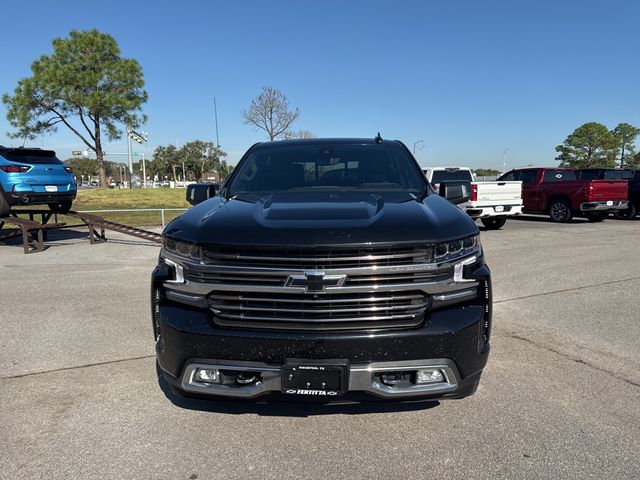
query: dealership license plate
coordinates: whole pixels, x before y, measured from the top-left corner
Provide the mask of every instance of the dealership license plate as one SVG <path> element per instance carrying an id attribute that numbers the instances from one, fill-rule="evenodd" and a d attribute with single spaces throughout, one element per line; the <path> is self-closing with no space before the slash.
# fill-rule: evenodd
<path id="1" fill-rule="evenodd" d="M 55 186 L 48 185 L 46 186 L 45 187 L 45 191 L 48 192 L 56 192 L 58 191 L 58 187 L 54 185 Z"/>
<path id="2" fill-rule="evenodd" d="M 612 201 L 607 201 L 606 205 L 609 206 L 613 206 L 614 202 Z"/>
<path id="3" fill-rule="evenodd" d="M 282 393 L 289 395 L 299 395 L 319 397 L 334 397 L 344 394 L 348 387 L 348 360 L 330 360 L 314 361 L 298 359 L 288 359 L 282 367 Z"/>
<path id="4" fill-rule="evenodd" d="M 504 210 L 504 206 L 496 206 L 495 209 L 496 212 L 503 212 Z"/>

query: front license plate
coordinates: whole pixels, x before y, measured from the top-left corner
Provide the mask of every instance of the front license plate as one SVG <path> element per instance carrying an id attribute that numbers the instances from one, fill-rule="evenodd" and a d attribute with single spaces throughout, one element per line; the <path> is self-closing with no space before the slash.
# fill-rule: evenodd
<path id="1" fill-rule="evenodd" d="M 606 204 L 608 206 L 613 206 L 614 202 L 612 201 L 607 201 Z"/>
<path id="2" fill-rule="evenodd" d="M 496 212 L 503 212 L 504 210 L 504 206 L 496 206 L 495 209 Z"/>
<path id="3" fill-rule="evenodd" d="M 55 186 L 46 185 L 48 186 L 45 186 L 45 191 L 48 192 L 57 192 L 58 190 L 57 186 L 53 185 Z"/>
<path id="4" fill-rule="evenodd" d="M 318 360 L 288 359 L 282 367 L 282 393 L 289 395 L 295 395 L 321 397 L 335 397 L 344 394 L 348 387 L 348 376 L 349 366 L 346 360 Z"/>

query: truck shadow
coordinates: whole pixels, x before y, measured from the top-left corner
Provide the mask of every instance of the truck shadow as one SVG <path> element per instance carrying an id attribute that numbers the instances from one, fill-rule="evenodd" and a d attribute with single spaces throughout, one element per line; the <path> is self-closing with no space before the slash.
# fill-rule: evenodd
<path id="1" fill-rule="evenodd" d="M 437 407 L 441 403 L 437 401 L 395 402 L 346 403 L 342 404 L 335 403 L 329 404 L 311 401 L 304 402 L 280 401 L 268 403 L 264 402 L 236 399 L 230 401 L 192 398 L 187 398 L 175 393 L 165 379 L 156 362 L 156 372 L 159 386 L 166 397 L 172 404 L 180 408 L 197 411 L 238 415 L 245 414 L 255 414 L 261 416 L 306 417 L 320 415 L 340 414 L 345 415 L 356 415 L 374 413 L 392 413 L 410 411 L 419 411 Z"/>
<path id="2" fill-rule="evenodd" d="M 550 216 L 536 215 L 518 215 L 516 216 L 509 217 L 509 221 L 537 222 L 544 223 L 553 223 L 549 217 Z M 574 217 L 566 224 L 582 224 L 591 223 L 588 219 L 579 217 Z M 559 222 L 558 225 L 562 225 Z"/>

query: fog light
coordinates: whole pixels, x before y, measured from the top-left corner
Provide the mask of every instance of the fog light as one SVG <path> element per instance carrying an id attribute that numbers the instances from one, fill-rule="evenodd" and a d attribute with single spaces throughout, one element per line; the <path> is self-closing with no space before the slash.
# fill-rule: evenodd
<path id="1" fill-rule="evenodd" d="M 220 371 L 217 369 L 197 368 L 194 374 L 194 380 L 201 383 L 220 383 Z"/>
<path id="2" fill-rule="evenodd" d="M 395 385 L 402 381 L 402 377 L 403 377 L 402 373 L 398 372 L 390 372 L 388 373 L 383 373 L 381 376 L 381 381 L 385 384 L 391 386 L 391 385 Z"/>
<path id="3" fill-rule="evenodd" d="M 248 372 L 242 372 L 238 374 L 237 374 L 235 378 L 236 383 L 240 385 L 248 385 L 256 381 L 257 379 L 256 375 L 254 373 Z"/>
<path id="4" fill-rule="evenodd" d="M 423 384 L 444 382 L 444 375 L 440 369 L 423 369 L 417 371 L 416 378 L 416 384 Z"/>

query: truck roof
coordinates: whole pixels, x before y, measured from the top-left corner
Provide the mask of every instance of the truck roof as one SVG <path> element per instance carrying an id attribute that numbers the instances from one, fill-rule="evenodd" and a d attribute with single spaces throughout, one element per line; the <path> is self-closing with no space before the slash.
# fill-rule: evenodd
<path id="1" fill-rule="evenodd" d="M 397 140 L 393 140 L 370 138 L 312 138 L 310 139 L 301 139 L 279 140 L 267 142 L 260 142 L 255 145 L 255 147 L 263 147 L 275 145 L 289 145 L 293 146 L 298 145 L 324 145 L 347 144 L 383 144 L 391 145 L 389 144 L 397 145 L 402 143 Z"/>
<path id="2" fill-rule="evenodd" d="M 454 171 L 463 170 L 467 171 L 471 171 L 472 170 L 468 167 L 450 166 L 422 166 L 421 168 L 424 170 L 439 170 Z"/>
<path id="3" fill-rule="evenodd" d="M 573 171 L 576 169 L 565 167 L 544 167 L 529 166 L 525 167 L 520 167 L 512 169 L 512 170 L 516 171 L 521 170 L 558 170 L 569 171 Z"/>

